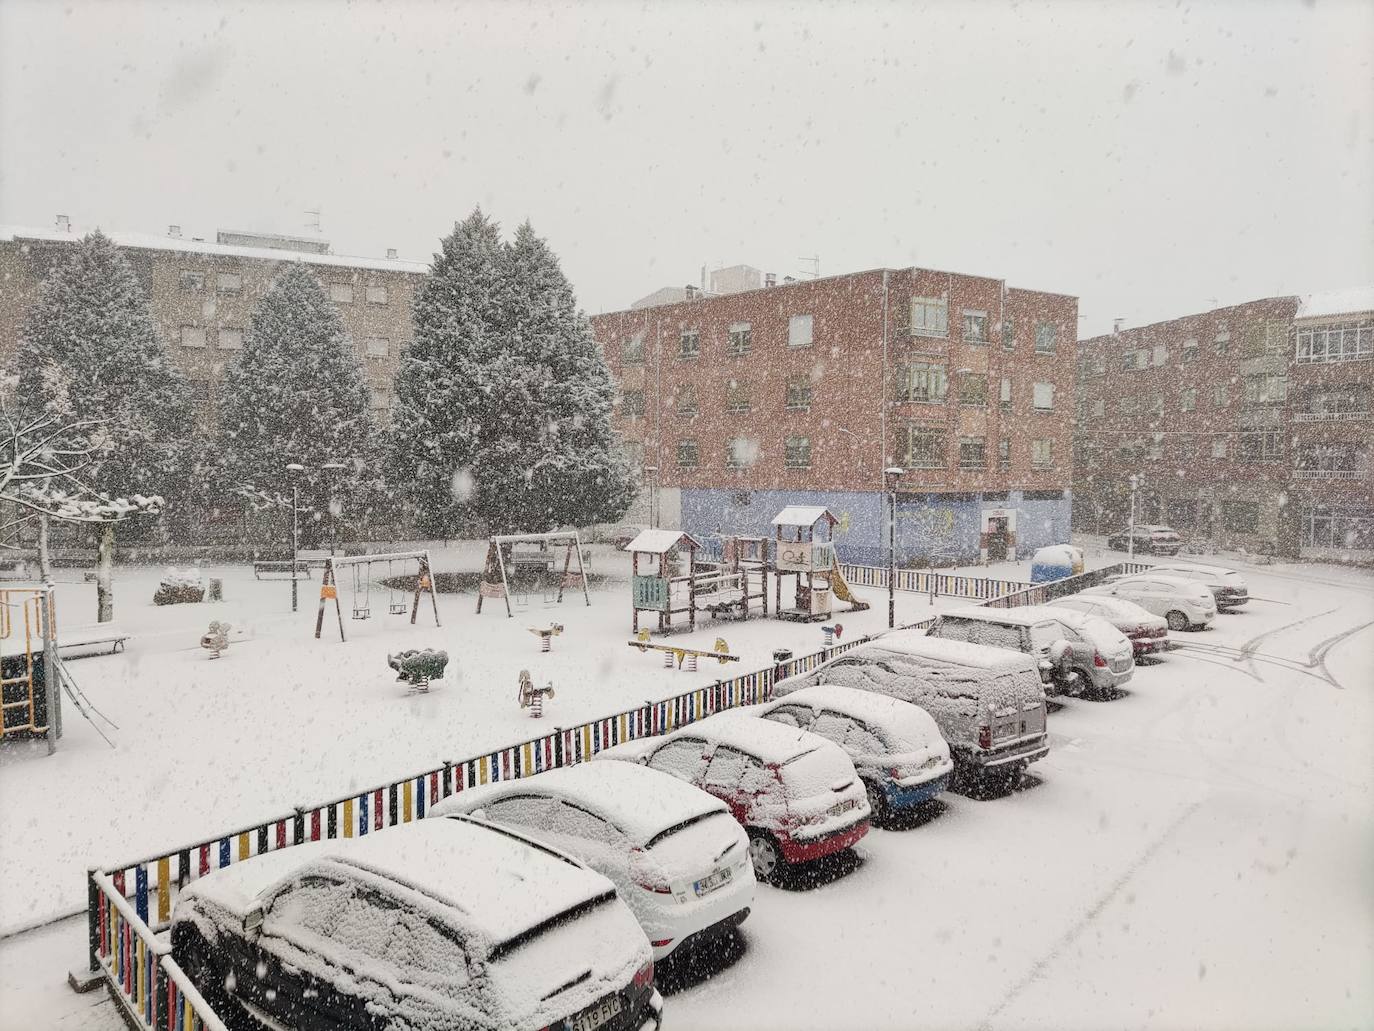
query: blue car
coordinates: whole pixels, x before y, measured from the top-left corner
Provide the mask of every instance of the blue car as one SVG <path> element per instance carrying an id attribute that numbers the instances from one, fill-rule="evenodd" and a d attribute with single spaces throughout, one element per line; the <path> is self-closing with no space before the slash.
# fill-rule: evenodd
<path id="1" fill-rule="evenodd" d="M 947 789 L 954 767 L 948 745 L 931 715 L 919 707 L 898 699 L 848 687 L 821 685 L 803 688 L 752 710 L 758 717 L 808 731 L 837 743 L 849 756 L 866 789 L 874 824 L 881 826 L 888 818 L 911 810 Z"/>

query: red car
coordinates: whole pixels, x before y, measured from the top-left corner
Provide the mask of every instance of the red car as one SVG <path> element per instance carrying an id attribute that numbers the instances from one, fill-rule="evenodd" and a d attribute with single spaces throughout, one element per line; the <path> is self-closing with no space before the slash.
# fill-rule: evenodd
<path id="1" fill-rule="evenodd" d="M 680 778 L 723 800 L 747 833 L 756 877 L 763 882 L 775 879 L 783 865 L 801 863 L 830 855 L 852 846 L 868 832 L 870 811 L 864 787 L 848 755 L 837 745 L 817 735 L 742 714 L 725 711 L 662 736 L 642 739 L 603 750 L 595 758 L 637 762 Z"/>
<path id="2" fill-rule="evenodd" d="M 1170 646 L 1166 620 L 1125 599 L 1091 594 L 1078 594 L 1049 602 L 1050 606 L 1066 608 L 1103 619 L 1112 624 L 1130 640 L 1135 658 L 1167 650 Z"/>

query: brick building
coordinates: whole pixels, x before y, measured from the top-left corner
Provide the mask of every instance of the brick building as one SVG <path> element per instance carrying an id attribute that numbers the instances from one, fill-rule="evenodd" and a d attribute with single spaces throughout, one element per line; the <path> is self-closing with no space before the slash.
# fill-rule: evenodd
<path id="1" fill-rule="evenodd" d="M 1101 532 L 1125 526 L 1129 512 L 1129 476 L 1139 474 L 1138 520 L 1167 523 L 1185 534 L 1222 545 L 1314 557 L 1374 551 L 1374 516 L 1368 455 L 1371 367 L 1374 356 L 1374 298 L 1364 293 L 1269 298 L 1079 341 L 1078 430 L 1074 444 L 1075 526 Z"/>
<path id="2" fill-rule="evenodd" d="M 902 466 L 897 519 L 898 561 L 915 564 L 936 557 L 976 557 L 988 518 L 1002 519 L 1018 551 L 1068 539 L 1077 299 L 1071 296 L 1010 288 L 998 279 L 912 268 L 874 270 L 603 314 L 591 321 L 620 393 L 615 424 L 636 466 L 647 471 L 660 499 L 661 521 L 695 533 L 734 532 L 766 534 L 771 518 L 788 503 L 825 504 L 841 519 L 836 538 L 842 558 L 859 562 L 886 562 L 885 466 Z"/>

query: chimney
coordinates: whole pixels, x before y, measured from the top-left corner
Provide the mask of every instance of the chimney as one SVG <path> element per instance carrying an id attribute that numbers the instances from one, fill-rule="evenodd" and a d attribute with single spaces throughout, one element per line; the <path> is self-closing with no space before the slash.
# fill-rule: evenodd
<path id="1" fill-rule="evenodd" d="M 1121 331 L 1124 319 L 1120 318 L 1116 318 L 1113 322 L 1113 334 L 1118 336 Z"/>
<path id="2" fill-rule="evenodd" d="M 685 300 L 694 300 L 697 295 L 697 287 L 692 284 L 687 284 L 685 287 Z"/>
<path id="3" fill-rule="evenodd" d="M 394 260 L 399 256 L 396 248 L 386 248 L 386 255 L 387 259 Z"/>
<path id="4" fill-rule="evenodd" d="M 765 279 L 764 284 L 766 288 L 770 288 L 776 286 L 776 274 L 772 272 L 765 273 Z"/>
<path id="5" fill-rule="evenodd" d="M 785 276 L 783 281 L 784 285 L 795 283 L 797 281 L 794 276 Z"/>
<path id="6" fill-rule="evenodd" d="M 167 235 L 172 238 L 179 239 L 182 237 L 182 230 L 180 225 L 173 224 L 168 226 Z"/>
<path id="7" fill-rule="evenodd" d="M 59 231 L 70 232 L 71 228 L 70 217 L 64 214 L 58 214 L 56 217 L 56 229 Z"/>
<path id="8" fill-rule="evenodd" d="M 700 280 L 700 285 L 702 293 L 704 294 L 706 290 L 707 280 L 707 268 L 705 264 L 701 265 Z"/>

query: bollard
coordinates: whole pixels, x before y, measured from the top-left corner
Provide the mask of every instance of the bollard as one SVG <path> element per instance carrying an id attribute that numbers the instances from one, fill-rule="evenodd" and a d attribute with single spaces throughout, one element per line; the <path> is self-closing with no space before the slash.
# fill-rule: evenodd
<path id="1" fill-rule="evenodd" d="M 223 582 L 221 578 L 211 578 L 209 581 L 208 596 L 208 600 L 214 602 L 218 602 L 223 600 Z"/>

